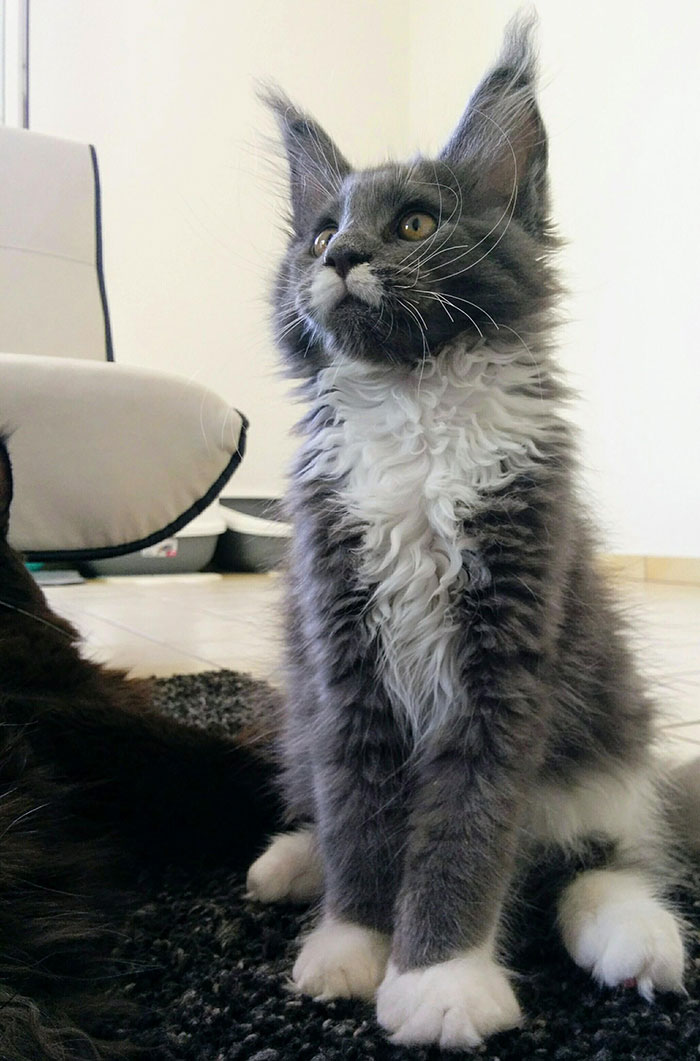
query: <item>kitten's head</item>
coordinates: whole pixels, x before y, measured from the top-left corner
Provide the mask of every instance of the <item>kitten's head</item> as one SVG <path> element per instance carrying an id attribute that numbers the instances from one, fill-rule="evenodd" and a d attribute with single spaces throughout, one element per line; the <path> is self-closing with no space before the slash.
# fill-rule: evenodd
<path id="1" fill-rule="evenodd" d="M 531 42 L 532 22 L 516 21 L 510 25 L 499 61 L 476 90 L 451 138 L 437 158 L 354 171 L 322 127 L 276 92 L 266 95 L 280 125 L 289 164 L 292 211 L 290 241 L 275 287 L 275 317 L 278 339 L 294 375 L 311 375 L 340 356 L 412 366 L 460 334 L 476 342 L 482 334 L 492 338 L 503 328 L 530 327 L 550 305 L 556 288 L 547 258 L 555 242 L 548 221 L 546 136 L 534 95 L 535 61 Z"/>

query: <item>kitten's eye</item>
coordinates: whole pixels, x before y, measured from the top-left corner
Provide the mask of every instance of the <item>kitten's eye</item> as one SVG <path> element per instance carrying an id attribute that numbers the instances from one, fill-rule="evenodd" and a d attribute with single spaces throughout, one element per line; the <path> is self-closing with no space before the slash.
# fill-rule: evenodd
<path id="1" fill-rule="evenodd" d="M 434 233 L 437 227 L 437 222 L 432 216 L 426 213 L 416 211 L 404 215 L 399 222 L 398 229 L 398 235 L 403 239 L 411 241 L 417 241 L 422 240 Z"/>
<path id="2" fill-rule="evenodd" d="M 315 239 L 312 248 L 312 252 L 315 257 L 321 257 L 325 252 L 330 241 L 337 231 L 337 228 L 333 227 L 328 227 L 320 232 Z"/>

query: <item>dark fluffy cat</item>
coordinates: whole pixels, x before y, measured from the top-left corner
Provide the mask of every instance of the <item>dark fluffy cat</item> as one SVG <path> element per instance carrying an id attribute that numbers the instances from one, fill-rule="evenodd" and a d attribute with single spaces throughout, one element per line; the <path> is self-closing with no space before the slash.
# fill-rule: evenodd
<path id="1" fill-rule="evenodd" d="M 496 65 L 478 87 L 450 141 L 438 157 L 355 172 L 319 125 L 278 94 L 269 97 L 281 127 L 291 172 L 291 234 L 275 292 L 277 336 L 292 375 L 302 378 L 308 411 L 298 427 L 302 445 L 293 470 L 289 504 L 295 527 L 288 595 L 289 684 L 284 749 L 286 798 L 300 829 L 277 839 L 249 871 L 249 893 L 265 901 L 323 894 L 323 917 L 304 943 L 292 974 L 299 990 L 317 997 L 376 997 L 378 1022 L 399 1042 L 473 1048 L 491 1034 L 518 1024 L 522 1016 L 502 956 L 504 910 L 517 874 L 545 848 L 580 850 L 594 839 L 608 852 L 603 865 L 579 873 L 560 894 L 557 916 L 563 940 L 573 959 L 604 985 L 635 984 L 642 995 L 682 988 L 684 957 L 679 923 L 665 897 L 669 875 L 660 779 L 652 751 L 654 712 L 628 652 L 608 591 L 596 570 L 589 522 L 576 494 L 573 444 L 550 346 L 558 285 L 552 259 L 556 244 L 549 218 L 546 137 L 535 99 L 535 63 L 528 24 L 514 23 Z"/>
<path id="2" fill-rule="evenodd" d="M 235 742 L 213 733 L 192 729 L 159 715 L 151 705 L 148 683 L 134 681 L 81 658 L 76 629 L 54 613 L 6 539 L 11 495 L 11 471 L 6 447 L 0 439 L 0 1057 L 5 1061 L 24 1061 L 117 1058 L 131 1053 L 127 1042 L 102 1042 L 90 1033 L 123 1011 L 117 997 L 105 995 L 115 974 L 106 961 L 117 923 L 128 901 L 128 884 L 137 868 L 162 860 L 249 859 L 262 832 L 275 824 L 278 800 L 267 790 L 270 771 L 253 733 Z"/>

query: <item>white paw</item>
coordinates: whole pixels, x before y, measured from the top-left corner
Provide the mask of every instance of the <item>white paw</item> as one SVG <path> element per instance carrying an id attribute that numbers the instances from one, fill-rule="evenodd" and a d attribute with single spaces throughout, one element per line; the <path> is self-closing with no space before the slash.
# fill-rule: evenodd
<path id="1" fill-rule="evenodd" d="M 684 950 L 680 929 L 674 916 L 655 898 L 647 881 L 634 871 L 601 870 L 584 873 L 565 890 L 559 904 L 559 922 L 564 943 L 575 963 L 590 971 L 599 983 L 609 986 L 635 983 L 640 994 L 651 1002 L 655 990 L 683 992 Z"/>
<path id="2" fill-rule="evenodd" d="M 339 997 L 372 999 L 385 971 L 390 949 L 390 940 L 388 936 L 353 923 L 340 921 L 327 917 L 307 938 L 294 966 L 293 981 L 298 990 L 315 998 L 325 1000 Z"/>
<path id="3" fill-rule="evenodd" d="M 323 872 L 313 833 L 308 829 L 276 836 L 266 851 L 251 865 L 247 877 L 247 898 L 266 903 L 286 901 L 304 903 L 319 897 L 323 890 Z"/>
<path id="4" fill-rule="evenodd" d="M 519 1005 L 505 972 L 485 950 L 473 950 L 459 957 L 426 968 L 400 973 L 391 962 L 377 995 L 377 1017 L 380 1025 L 390 1033 L 392 1042 L 405 1045 L 438 1044 L 444 1049 L 462 1049 L 477 1047 L 490 1035 L 512 1028 L 520 1024 L 522 1017 Z"/>

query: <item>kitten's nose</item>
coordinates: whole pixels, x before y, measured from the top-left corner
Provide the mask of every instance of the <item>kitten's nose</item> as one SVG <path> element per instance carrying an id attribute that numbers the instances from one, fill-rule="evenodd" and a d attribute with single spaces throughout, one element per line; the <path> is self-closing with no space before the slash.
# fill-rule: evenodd
<path id="1" fill-rule="evenodd" d="M 372 255 L 352 248 L 339 246 L 337 248 L 330 245 L 325 255 L 324 260 L 324 265 L 334 267 L 341 278 L 345 278 L 352 267 L 370 260 Z"/>

